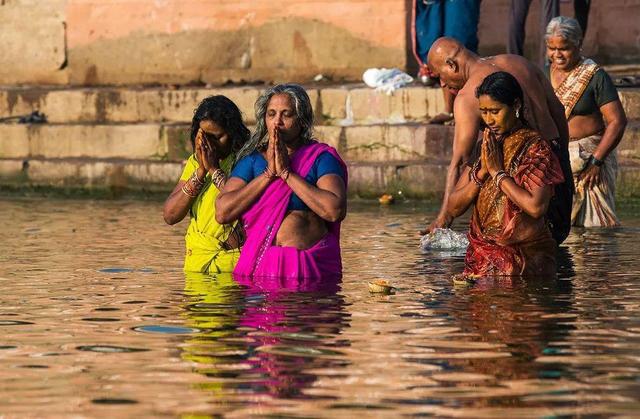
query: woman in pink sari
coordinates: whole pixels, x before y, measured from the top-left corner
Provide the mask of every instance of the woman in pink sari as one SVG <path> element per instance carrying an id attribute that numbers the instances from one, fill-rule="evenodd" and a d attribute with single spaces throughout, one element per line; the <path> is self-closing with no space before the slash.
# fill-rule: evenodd
<path id="1" fill-rule="evenodd" d="M 312 138 L 313 112 L 309 98 L 303 87 L 293 84 L 281 84 L 266 90 L 256 102 L 256 130 L 251 139 L 239 153 L 237 163 L 216 202 L 216 220 L 221 223 L 229 223 L 242 218 L 247 237 L 234 273 L 236 277 L 277 277 L 283 279 L 315 278 L 341 275 L 342 270 L 340 248 L 340 223 L 346 215 L 347 168 L 335 149 Z"/>

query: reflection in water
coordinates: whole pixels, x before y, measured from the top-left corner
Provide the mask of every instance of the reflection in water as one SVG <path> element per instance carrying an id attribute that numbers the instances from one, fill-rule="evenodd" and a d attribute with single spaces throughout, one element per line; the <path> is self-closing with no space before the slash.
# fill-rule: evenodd
<path id="1" fill-rule="evenodd" d="M 280 398 L 305 397 L 302 392 L 317 379 L 309 370 L 334 367 L 341 364 L 339 348 L 349 343 L 336 338 L 348 324 L 348 314 L 344 313 L 344 299 L 335 293 L 339 290 L 340 278 L 306 279 L 298 281 L 273 278 L 250 279 L 244 278 L 235 281 L 229 273 L 216 276 L 186 273 L 185 293 L 190 297 L 186 307 L 187 324 L 202 331 L 186 340 L 182 358 L 197 363 L 195 370 L 210 379 L 198 386 L 219 396 L 241 392 Z"/>
<path id="2" fill-rule="evenodd" d="M 638 416 L 640 393 L 640 264 L 636 248 L 640 218 L 621 212 L 623 227 L 609 230 L 574 230 L 563 247 L 558 281 L 482 281 L 466 287 L 453 286 L 450 275 L 463 271 L 463 254 L 421 253 L 416 232 L 424 224 L 425 209 L 405 205 L 392 208 L 353 205 L 342 231 L 344 274 L 342 281 L 288 282 L 234 280 L 229 276 L 186 276 L 182 273 L 184 224 L 172 228 L 162 224 L 160 203 L 29 200 L 0 201 L 0 209 L 7 220 L 0 245 L 0 413 L 9 417 L 179 417 L 202 416 L 349 417 L 366 416 L 507 417 Z M 396 290 L 394 295 L 369 294 L 366 282 L 380 278 L 390 281 Z"/>

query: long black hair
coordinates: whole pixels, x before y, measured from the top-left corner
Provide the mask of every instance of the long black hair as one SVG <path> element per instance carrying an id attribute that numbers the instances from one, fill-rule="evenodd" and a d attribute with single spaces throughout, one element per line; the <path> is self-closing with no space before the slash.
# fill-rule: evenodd
<path id="1" fill-rule="evenodd" d="M 488 75 L 477 88 L 475 94 L 477 99 L 483 95 L 487 95 L 493 99 L 510 107 L 514 106 L 516 102 L 520 104 L 519 119 L 526 124 L 524 117 L 524 97 L 522 89 L 515 77 L 508 72 L 500 71 Z"/>
<path id="2" fill-rule="evenodd" d="M 221 95 L 213 95 L 202 100 L 194 112 L 191 125 L 190 138 L 191 144 L 195 152 L 195 139 L 199 130 L 201 121 L 206 120 L 212 121 L 219 125 L 227 134 L 231 140 L 232 148 L 233 153 L 239 151 L 250 138 L 250 131 L 245 125 L 242 119 L 242 115 L 235 103 L 225 96 Z"/>

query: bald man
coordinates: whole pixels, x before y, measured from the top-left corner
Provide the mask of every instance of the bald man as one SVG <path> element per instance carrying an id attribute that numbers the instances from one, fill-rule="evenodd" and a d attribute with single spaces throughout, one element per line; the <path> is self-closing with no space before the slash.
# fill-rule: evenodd
<path id="1" fill-rule="evenodd" d="M 432 46 L 428 55 L 428 64 L 431 71 L 440 78 L 441 85 L 457 95 L 454 104 L 454 114 L 455 126 L 452 158 L 448 168 L 444 198 L 438 217 L 422 233 L 430 232 L 435 228 L 449 227 L 453 220 L 447 209 L 447 203 L 449 195 L 455 186 L 465 163 L 469 158 L 482 128 L 482 121 L 475 92 L 485 77 L 497 71 L 505 71 L 511 73 L 519 82 L 525 95 L 524 116 L 529 125 L 552 143 L 554 151 L 560 160 L 565 178 L 565 184 L 557 185 L 547 215 L 552 224 L 553 235 L 559 245 L 569 233 L 573 188 L 573 183 L 568 154 L 568 128 L 563 107 L 557 98 L 550 83 L 540 69 L 523 57 L 506 54 L 483 58 L 467 49 L 459 42 L 452 38 L 444 37 L 438 39 Z"/>

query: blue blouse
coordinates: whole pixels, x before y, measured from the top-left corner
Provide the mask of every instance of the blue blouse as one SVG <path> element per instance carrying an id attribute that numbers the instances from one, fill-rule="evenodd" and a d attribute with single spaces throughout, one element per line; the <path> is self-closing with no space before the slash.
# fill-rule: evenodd
<path id="1" fill-rule="evenodd" d="M 243 179 L 247 184 L 256 177 L 261 175 L 266 169 L 268 163 L 261 153 L 256 151 L 240 160 L 235 166 L 229 176 Z M 331 153 L 324 151 L 316 159 L 311 169 L 305 178 L 307 182 L 313 185 L 317 184 L 318 179 L 327 174 L 335 174 L 339 176 L 344 180 L 345 175 L 342 167 L 336 158 Z M 291 196 L 287 210 L 299 210 L 310 211 L 308 207 L 294 192 Z"/>

